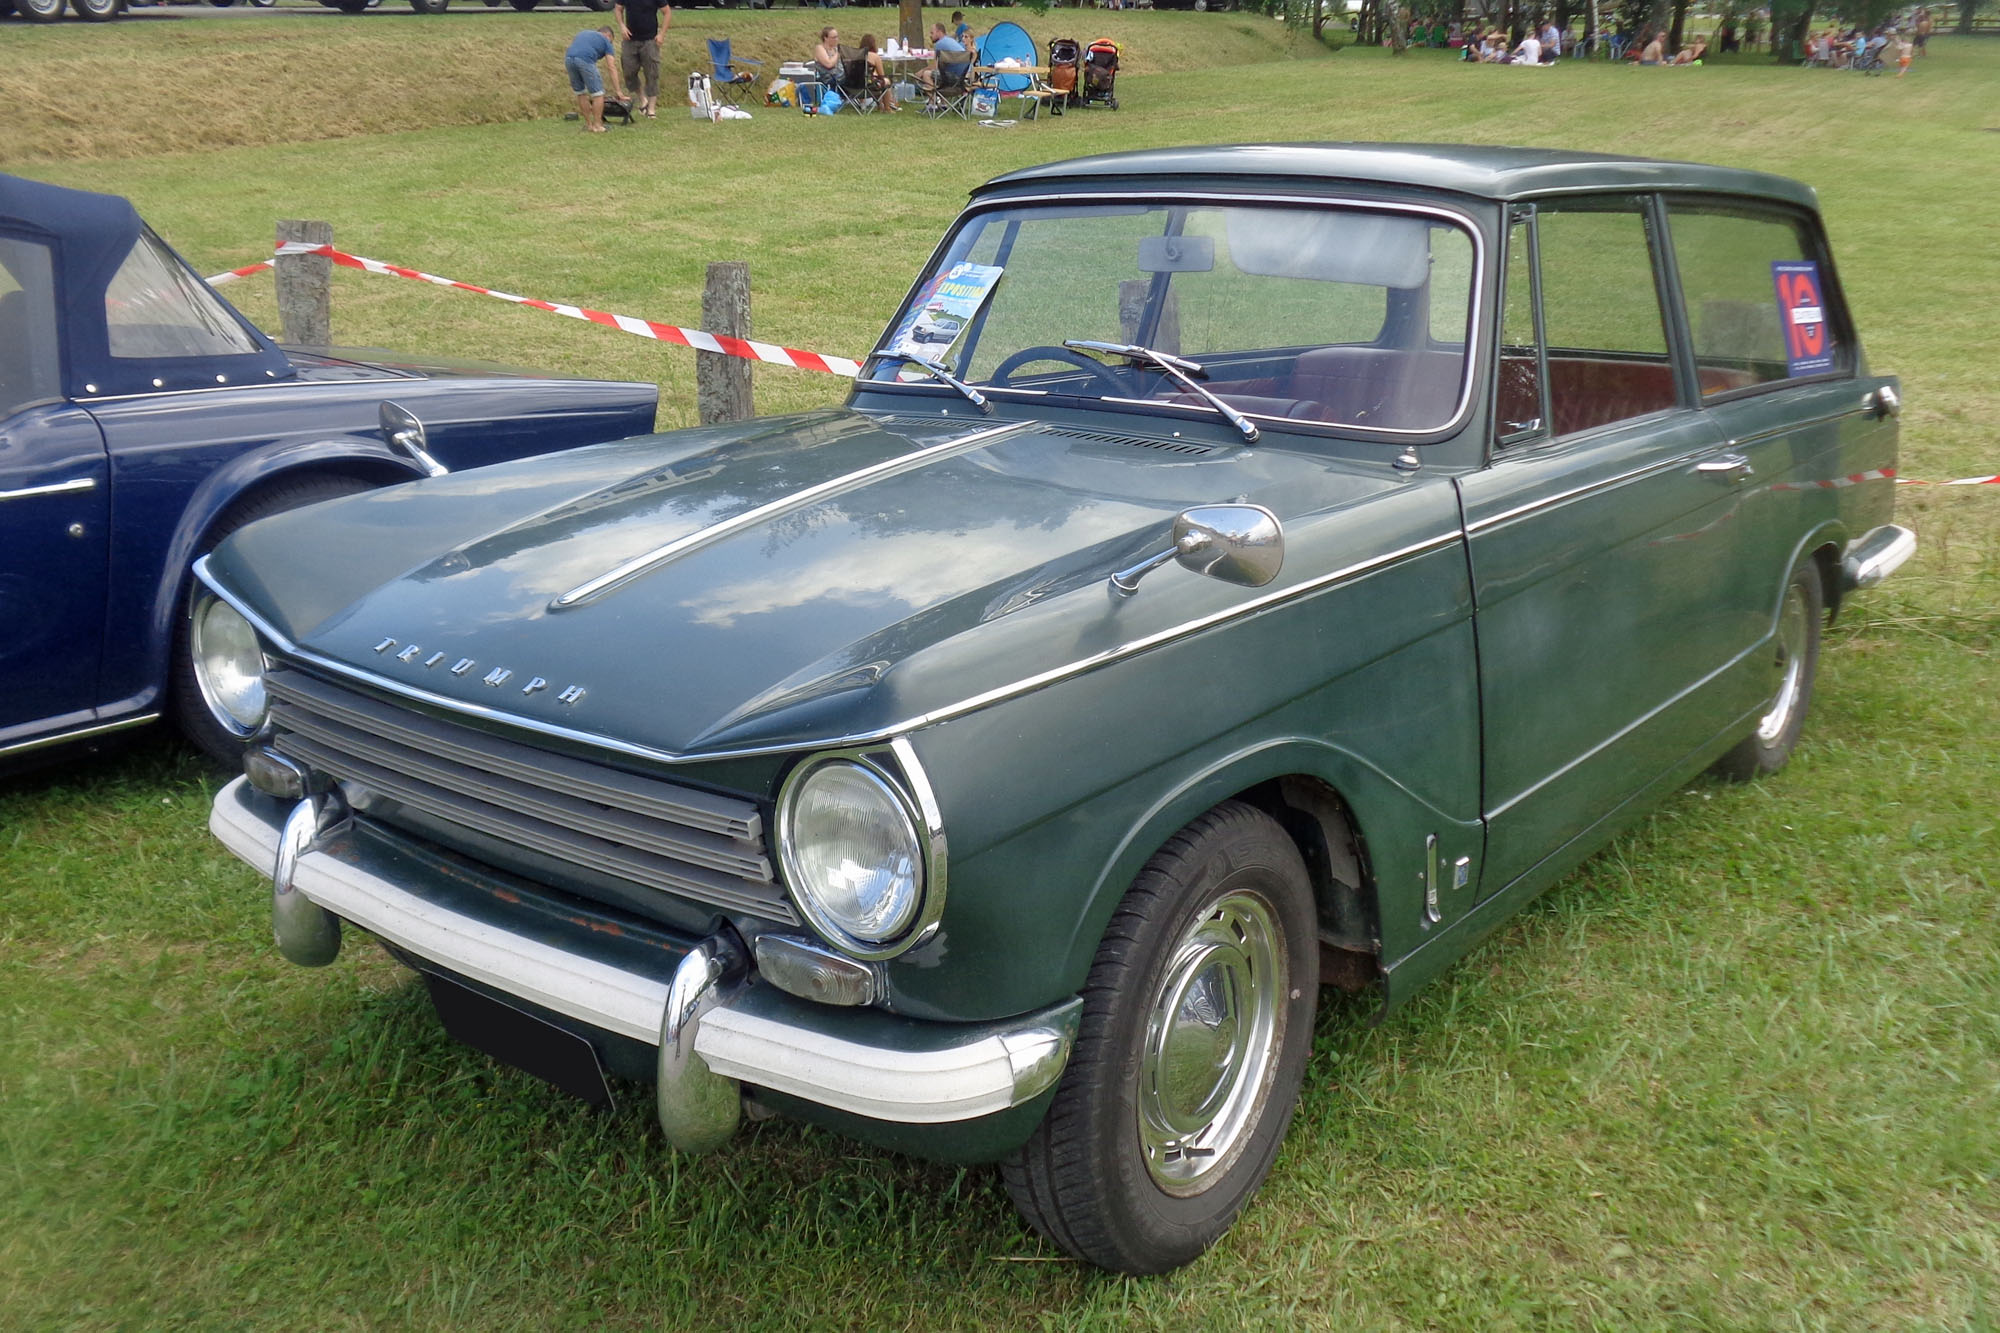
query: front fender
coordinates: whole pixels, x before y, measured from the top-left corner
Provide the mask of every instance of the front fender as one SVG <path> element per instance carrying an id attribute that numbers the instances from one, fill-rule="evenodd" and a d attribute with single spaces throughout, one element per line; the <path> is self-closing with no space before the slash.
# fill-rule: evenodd
<path id="1" fill-rule="evenodd" d="M 147 676 L 155 695 L 167 678 L 167 659 L 183 592 L 206 535 L 233 504 L 258 487 L 285 476 L 316 472 L 336 472 L 390 484 L 422 476 L 415 464 L 377 440 L 345 436 L 281 443 L 237 455 L 212 471 L 193 491 L 168 544 L 155 587 L 145 629 L 145 648 L 153 668 Z"/>

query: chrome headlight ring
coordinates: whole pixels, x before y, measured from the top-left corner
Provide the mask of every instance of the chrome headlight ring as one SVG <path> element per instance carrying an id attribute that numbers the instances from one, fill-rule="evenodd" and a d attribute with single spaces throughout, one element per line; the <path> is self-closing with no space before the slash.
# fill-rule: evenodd
<path id="1" fill-rule="evenodd" d="M 239 738 L 248 739 L 262 730 L 269 718 L 269 705 L 263 682 L 267 666 L 262 639 L 254 625 L 227 601 L 211 594 L 198 593 L 190 612 L 189 649 L 195 681 L 214 722 Z"/>
<path id="2" fill-rule="evenodd" d="M 930 938 L 938 927 L 946 899 L 946 839 L 936 798 L 908 740 L 899 737 L 886 747 L 821 751 L 808 757 L 789 773 L 778 795 L 775 824 L 778 858 L 790 896 L 806 920 L 837 949 L 859 960 L 878 961 L 897 956 Z M 858 923 L 818 897 L 812 887 L 814 848 L 801 846 L 797 829 L 803 798 L 813 793 L 815 782 L 830 779 L 849 782 L 851 792 L 876 800 L 908 836 L 913 874 L 909 902 L 885 913 L 891 924 L 878 935 L 854 928 Z"/>

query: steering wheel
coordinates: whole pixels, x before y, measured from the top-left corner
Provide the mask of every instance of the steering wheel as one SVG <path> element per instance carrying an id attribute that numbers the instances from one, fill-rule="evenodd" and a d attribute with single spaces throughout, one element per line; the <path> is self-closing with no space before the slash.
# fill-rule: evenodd
<path id="1" fill-rule="evenodd" d="M 993 369 L 989 382 L 998 385 L 1011 385 L 1011 374 L 1026 365 L 1045 360 L 1060 361 L 1088 371 L 1099 384 L 1101 394 L 1123 396 L 1127 390 L 1110 368 L 1093 358 L 1073 349 L 1055 345 L 1036 345 L 1021 349 L 1007 356 Z"/>

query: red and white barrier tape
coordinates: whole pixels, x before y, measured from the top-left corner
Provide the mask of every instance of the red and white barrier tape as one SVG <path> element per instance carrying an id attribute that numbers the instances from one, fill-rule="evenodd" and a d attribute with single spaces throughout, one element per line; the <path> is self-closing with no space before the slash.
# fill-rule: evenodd
<path id="1" fill-rule="evenodd" d="M 858 376 L 860 364 L 855 360 L 722 335 L 559 303 L 553 303 L 502 292 L 371 259 L 353 256 L 324 245 L 293 241 L 278 244 L 276 254 L 318 254 L 338 265 L 373 273 L 402 277 L 474 293 L 621 330 L 634 335 L 700 350 L 795 368 L 852 377 Z M 272 266 L 270 260 L 208 278 L 210 285 L 219 285 Z"/>
<path id="2" fill-rule="evenodd" d="M 1928 486 L 1955 486 L 2000 485 L 2000 474 L 1986 476 L 1946 480 L 1937 482 L 1904 478 L 1896 478 L 1898 485 Z"/>

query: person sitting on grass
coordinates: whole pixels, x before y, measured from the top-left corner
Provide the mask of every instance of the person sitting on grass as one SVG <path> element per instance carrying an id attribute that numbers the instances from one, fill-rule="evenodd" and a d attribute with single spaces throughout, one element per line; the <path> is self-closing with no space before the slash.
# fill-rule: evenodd
<path id="1" fill-rule="evenodd" d="M 614 29 L 607 25 L 579 33 L 568 46 L 565 56 L 565 65 L 571 87 L 576 96 L 579 114 L 587 132 L 605 132 L 604 113 L 604 84 L 597 67 L 600 62 L 604 64 L 617 97 L 623 101 L 624 94 L 613 46 Z"/>

